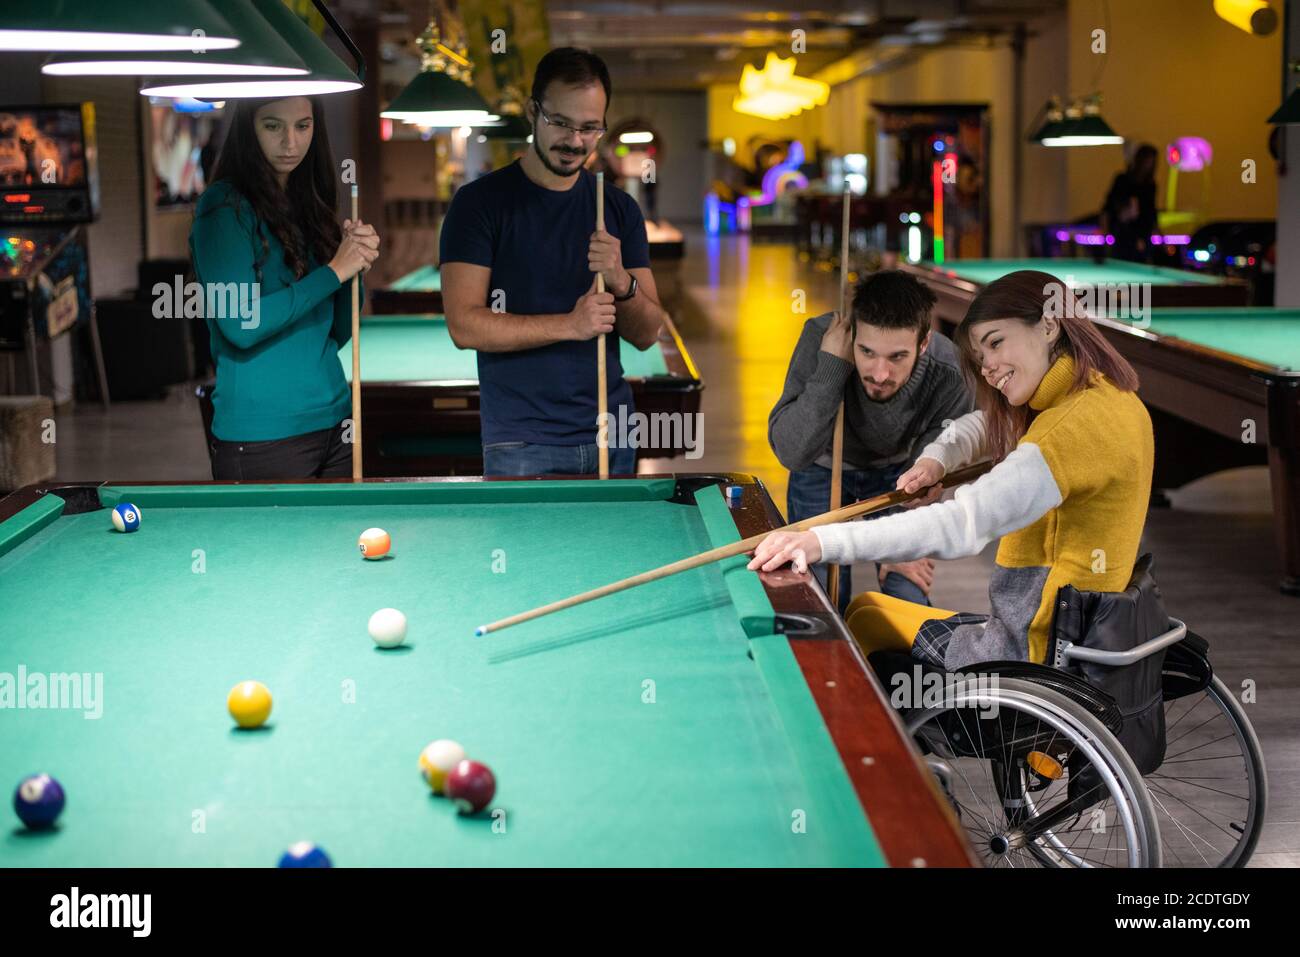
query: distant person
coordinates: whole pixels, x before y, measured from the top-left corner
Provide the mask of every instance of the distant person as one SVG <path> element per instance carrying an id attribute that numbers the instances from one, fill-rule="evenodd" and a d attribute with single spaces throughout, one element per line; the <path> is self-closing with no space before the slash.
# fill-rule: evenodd
<path id="1" fill-rule="evenodd" d="M 1157 214 L 1155 200 L 1155 175 L 1158 153 L 1155 147 L 1149 144 L 1142 144 L 1136 151 L 1127 169 L 1115 177 L 1104 203 L 1101 218 L 1102 230 L 1114 236 L 1114 245 L 1109 248 L 1109 256 L 1132 261 L 1146 262 L 1150 260 L 1150 238 L 1157 226 Z"/>

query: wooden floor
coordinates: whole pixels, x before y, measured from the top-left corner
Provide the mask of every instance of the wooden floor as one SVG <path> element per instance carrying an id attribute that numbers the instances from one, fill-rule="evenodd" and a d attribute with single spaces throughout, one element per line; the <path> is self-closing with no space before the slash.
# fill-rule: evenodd
<path id="1" fill-rule="evenodd" d="M 1257 688 L 1257 702 L 1247 708 L 1262 742 L 1269 774 L 1270 808 L 1254 865 L 1300 866 L 1300 599 L 1277 592 L 1278 571 L 1273 549 L 1267 477 L 1263 469 L 1247 469 L 1213 476 L 1172 494 L 1173 508 L 1150 511 L 1142 546 L 1155 554 L 1157 574 L 1170 611 L 1210 641 L 1216 671 L 1233 690 L 1250 680 Z M 780 393 L 791 350 L 807 317 L 835 308 L 839 279 L 800 263 L 787 245 L 754 243 L 734 237 L 706 240 L 700 233 L 687 233 L 687 257 L 681 266 L 684 303 L 675 316 L 706 384 L 703 400 L 704 454 L 699 460 L 659 463 L 660 470 L 749 472 L 761 477 L 784 510 L 787 477 L 767 444 L 767 415 Z M 197 405 L 190 390 L 179 386 L 167 401 L 118 404 L 108 413 L 89 405 L 59 419 L 57 449 L 60 479 L 203 479 L 209 476 Z M 988 611 L 987 586 L 993 546 L 981 556 L 940 564 L 932 599 L 937 606 L 964 611 Z M 870 580 L 868 568 L 854 571 L 858 583 Z M 802 297 L 808 305 L 803 313 L 794 308 Z"/>

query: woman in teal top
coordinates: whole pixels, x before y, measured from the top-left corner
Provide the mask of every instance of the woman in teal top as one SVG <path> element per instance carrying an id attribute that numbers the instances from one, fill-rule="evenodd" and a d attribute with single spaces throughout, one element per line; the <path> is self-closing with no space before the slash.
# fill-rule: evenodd
<path id="1" fill-rule="evenodd" d="M 197 207 L 189 245 L 197 279 L 203 285 L 216 377 L 210 454 L 214 479 L 294 479 L 350 475 L 349 389 L 337 352 L 351 337 L 350 279 L 367 270 L 378 256 L 379 238 L 373 226 L 347 220 L 338 225 L 336 172 L 318 99 L 299 97 L 276 100 L 238 100 L 213 179 Z"/>

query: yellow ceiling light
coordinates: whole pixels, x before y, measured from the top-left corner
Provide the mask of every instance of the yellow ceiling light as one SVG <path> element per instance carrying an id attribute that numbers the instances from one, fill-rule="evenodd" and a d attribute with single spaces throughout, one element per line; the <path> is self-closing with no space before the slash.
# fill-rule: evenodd
<path id="1" fill-rule="evenodd" d="M 826 104 L 829 94 L 829 85 L 821 81 L 795 76 L 796 58 L 783 59 L 769 51 L 762 71 L 749 64 L 745 65 L 740 83 L 740 92 L 733 100 L 733 109 L 738 112 L 773 120 L 785 119 L 807 109 Z"/>
<path id="2" fill-rule="evenodd" d="M 1278 23 L 1277 13 L 1263 0 L 1214 0 L 1214 10 L 1217 15 L 1229 23 L 1248 33 L 1259 36 L 1264 36 L 1273 32 Z"/>

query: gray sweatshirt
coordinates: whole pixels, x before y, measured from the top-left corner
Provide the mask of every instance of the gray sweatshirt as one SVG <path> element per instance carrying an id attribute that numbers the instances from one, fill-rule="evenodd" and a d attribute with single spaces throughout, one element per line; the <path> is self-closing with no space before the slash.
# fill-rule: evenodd
<path id="1" fill-rule="evenodd" d="M 791 471 L 808 469 L 815 464 L 830 468 L 834 424 L 841 397 L 846 401 L 846 414 L 843 459 L 845 469 L 868 469 L 900 464 L 911 465 L 925 446 L 938 438 L 946 424 L 973 410 L 973 402 L 962 378 L 956 346 L 939 332 L 932 332 L 926 353 L 919 357 L 907 382 L 889 399 L 875 402 L 868 397 L 853 363 L 822 351 L 819 346 L 833 316 L 829 313 L 808 319 L 793 353 L 782 394 L 769 417 L 769 441 L 779 461 Z"/>

